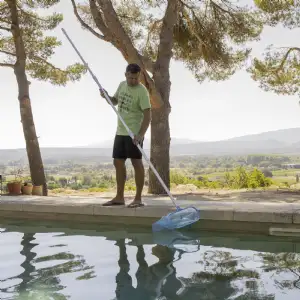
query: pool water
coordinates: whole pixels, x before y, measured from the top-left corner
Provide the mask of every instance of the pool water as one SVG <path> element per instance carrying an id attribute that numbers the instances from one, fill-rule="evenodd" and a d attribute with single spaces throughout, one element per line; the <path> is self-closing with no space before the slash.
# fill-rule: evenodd
<path id="1" fill-rule="evenodd" d="M 184 231 L 180 233 L 154 234 L 148 229 L 121 228 L 115 227 L 77 224 L 76 228 L 68 223 L 30 223 L 0 221 L 0 299 L 35 299 L 43 300 L 47 299 L 132 300 L 214 300 L 233 299 L 262 300 L 281 299 L 300 300 L 300 238 L 228 235 L 223 233 L 195 232 Z"/>

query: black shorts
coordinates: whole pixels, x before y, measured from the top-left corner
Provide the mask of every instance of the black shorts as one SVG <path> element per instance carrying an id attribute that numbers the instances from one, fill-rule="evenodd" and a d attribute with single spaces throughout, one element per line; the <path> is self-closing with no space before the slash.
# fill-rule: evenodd
<path id="1" fill-rule="evenodd" d="M 113 149 L 113 158 L 116 159 L 124 159 L 126 160 L 127 158 L 132 159 L 142 159 L 142 154 L 138 148 L 133 142 L 132 138 L 129 136 L 116 135 L 115 137 Z M 140 146 L 143 147 L 143 143 L 141 143 Z"/>

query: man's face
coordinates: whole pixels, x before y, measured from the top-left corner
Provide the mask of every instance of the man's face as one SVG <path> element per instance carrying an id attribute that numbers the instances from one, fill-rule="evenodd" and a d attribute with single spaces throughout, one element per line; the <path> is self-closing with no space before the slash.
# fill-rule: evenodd
<path id="1" fill-rule="evenodd" d="M 139 77 L 140 73 L 132 74 L 134 73 L 126 72 L 125 75 L 127 82 L 128 85 L 131 86 L 135 86 L 139 84 Z"/>

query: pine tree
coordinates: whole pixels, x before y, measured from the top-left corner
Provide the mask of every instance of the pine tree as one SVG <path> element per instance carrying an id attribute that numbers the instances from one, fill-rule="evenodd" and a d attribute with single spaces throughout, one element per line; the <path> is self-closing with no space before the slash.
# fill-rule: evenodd
<path id="1" fill-rule="evenodd" d="M 272 91 L 278 94 L 289 95 L 300 94 L 300 42 L 295 41 L 295 44 L 288 47 L 281 47 L 279 48 L 273 45 L 269 46 L 266 51 L 262 60 L 255 58 L 252 67 L 248 69 L 251 73 L 254 80 L 260 83 L 261 88 L 266 91 Z M 300 28 L 300 1 L 288 0 L 255 0 L 255 4 L 260 8 L 264 16 L 265 23 L 270 26 L 276 26 L 280 24 L 289 29 Z"/>
<path id="2" fill-rule="evenodd" d="M 184 62 L 187 67 L 195 76 L 200 83 L 204 80 L 224 80 L 228 78 L 238 69 L 242 66 L 250 51 L 245 42 L 257 39 L 260 34 L 262 26 L 259 16 L 248 8 L 236 5 L 237 1 L 223 0 L 205 0 L 201 1 L 191 0 L 89 0 L 86 5 L 78 4 L 75 0 L 71 0 L 75 14 L 81 25 L 100 40 L 110 43 L 117 48 L 128 63 L 138 63 L 142 69 L 142 81 L 151 94 L 152 107 L 151 138 L 151 160 L 164 181 L 169 185 L 169 157 L 170 139 L 169 116 L 171 109 L 169 98 L 171 85 L 169 68 L 171 59 Z M 150 171 L 149 192 L 156 194 L 165 194 L 164 190 Z"/>
<path id="3" fill-rule="evenodd" d="M 36 134 L 31 105 L 29 89 L 30 83 L 27 76 L 36 79 L 46 81 L 58 85 L 64 85 L 69 81 L 78 80 L 85 69 L 81 64 L 75 64 L 63 70 L 53 65 L 49 60 L 54 53 L 56 47 L 62 44 L 54 37 L 45 35 L 46 32 L 54 29 L 62 20 L 64 16 L 55 13 L 45 17 L 37 13 L 37 9 L 47 9 L 56 4 L 60 0 L 5 0 L 0 2 L 0 66 L 10 68 L 14 73 L 16 77 L 18 88 L 18 97 L 20 108 L 21 118 L 32 180 L 35 185 L 44 185 L 44 195 L 47 195 L 47 190 L 45 174 L 38 139 Z"/>

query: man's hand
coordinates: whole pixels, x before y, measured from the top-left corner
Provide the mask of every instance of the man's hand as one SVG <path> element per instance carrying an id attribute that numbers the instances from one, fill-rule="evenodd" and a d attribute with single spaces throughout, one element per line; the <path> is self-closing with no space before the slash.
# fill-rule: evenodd
<path id="1" fill-rule="evenodd" d="M 106 98 L 104 93 L 106 93 L 106 94 L 114 106 L 116 106 L 118 104 L 118 100 L 114 97 L 110 97 L 107 92 L 107 91 L 103 89 L 99 89 L 101 97 L 102 97 L 106 100 L 108 104 L 110 104 L 108 100 Z"/>
<path id="2" fill-rule="evenodd" d="M 139 135 L 135 135 L 133 141 L 134 144 L 136 145 L 140 144 L 140 146 L 143 141 L 144 137 L 138 134 Z"/>

